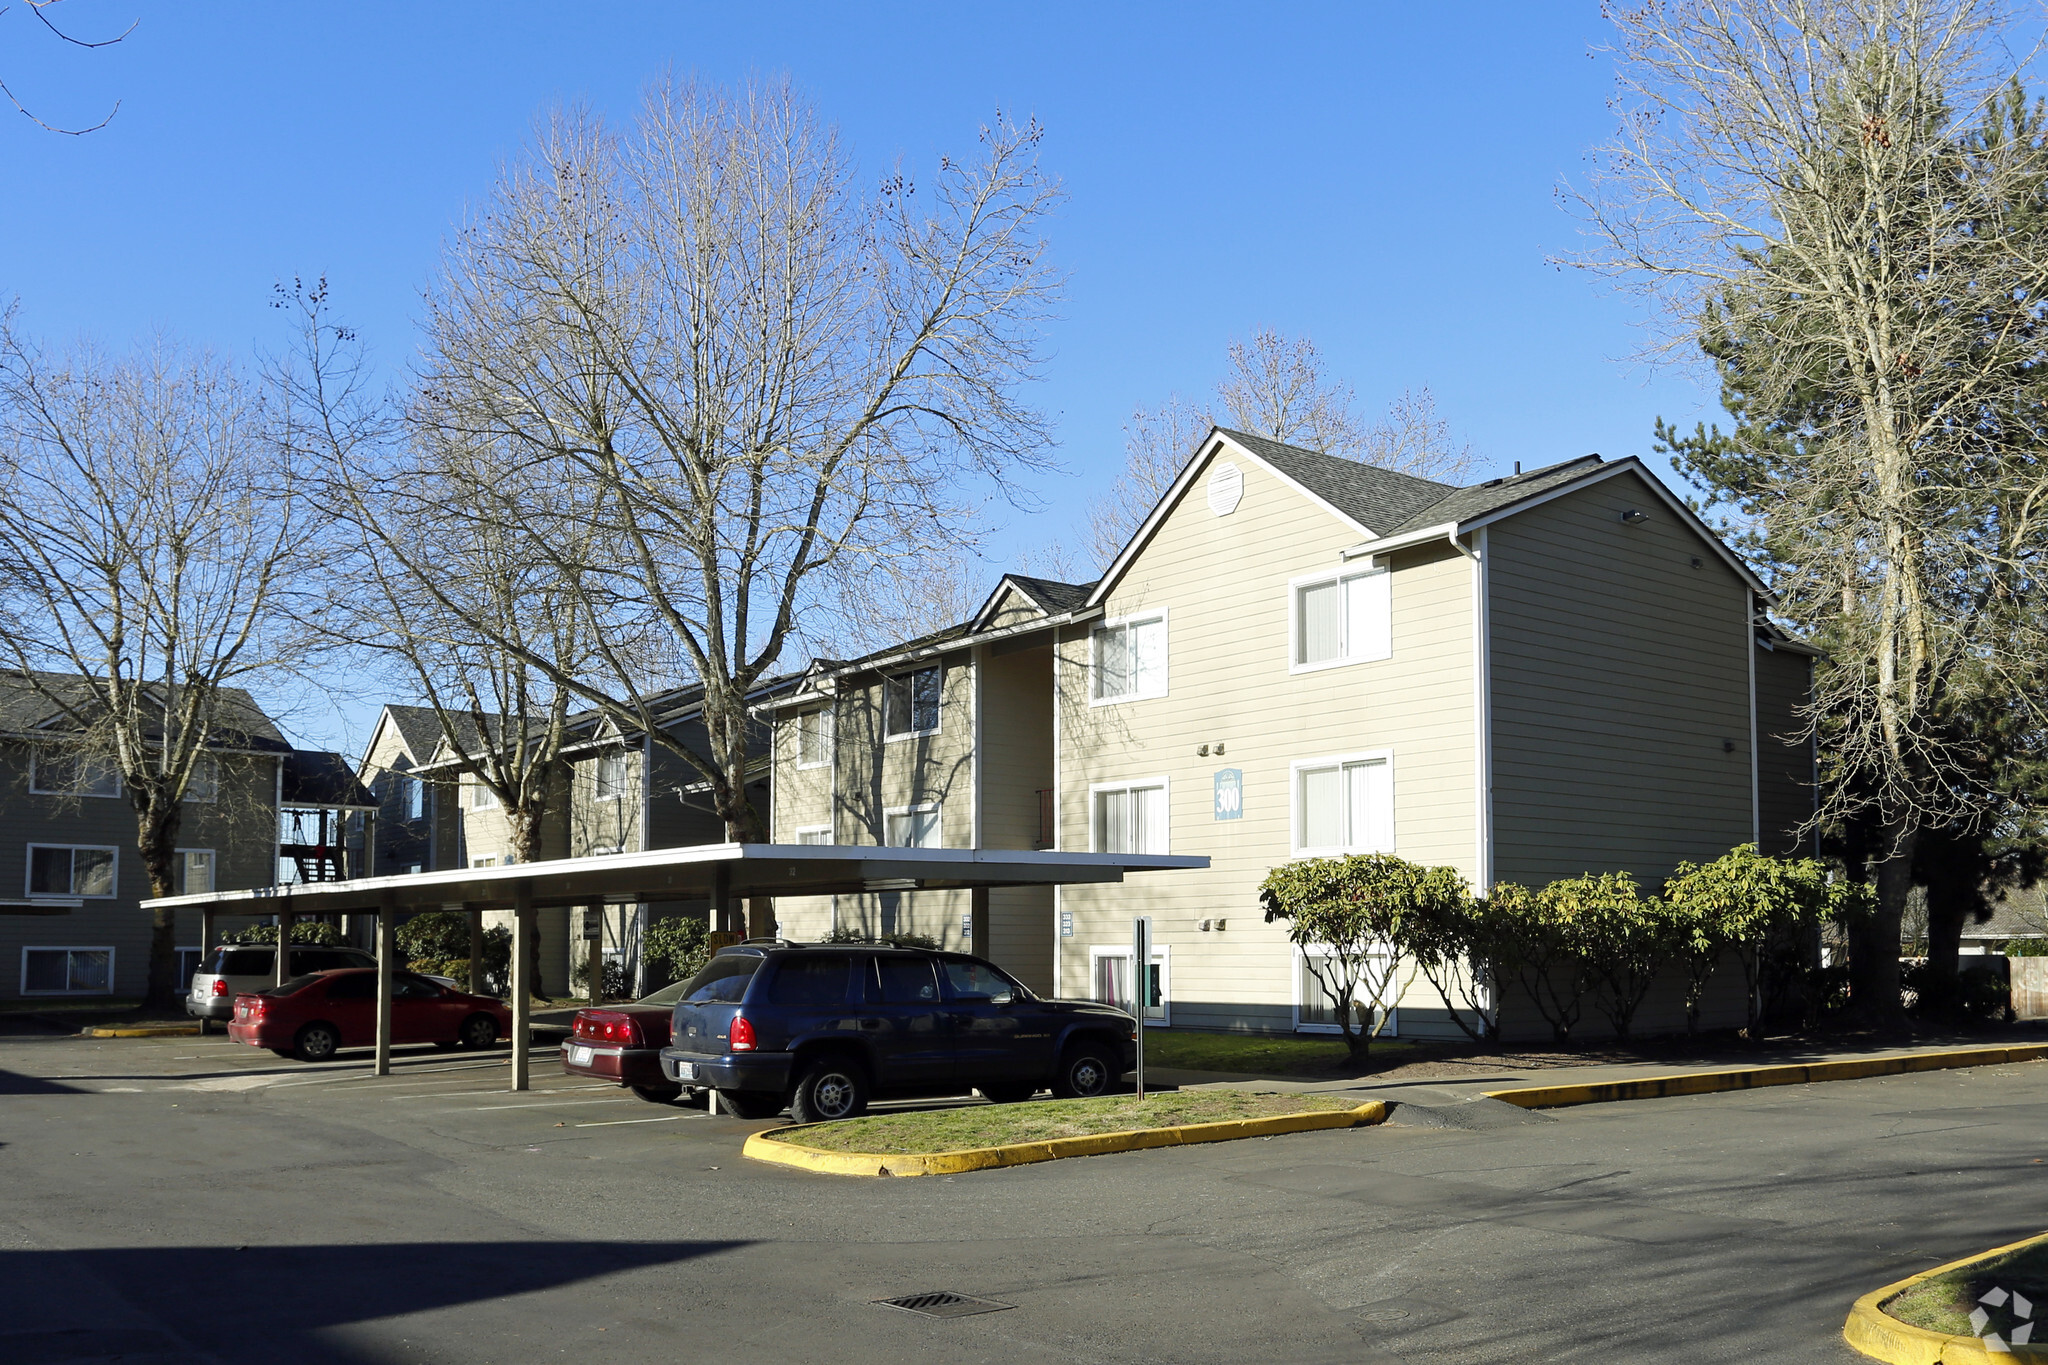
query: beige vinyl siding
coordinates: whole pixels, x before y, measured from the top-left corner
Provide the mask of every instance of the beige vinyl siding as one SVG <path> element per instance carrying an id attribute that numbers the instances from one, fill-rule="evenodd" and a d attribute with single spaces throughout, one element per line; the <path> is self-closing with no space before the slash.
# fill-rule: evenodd
<path id="1" fill-rule="evenodd" d="M 1283 925 L 1264 925 L 1256 890 L 1269 868 L 1293 859 L 1293 763 L 1328 756 L 1383 750 L 1393 763 L 1395 850 L 1405 857 L 1476 875 L 1470 562 L 1446 545 L 1424 546 L 1395 557 L 1392 586 L 1392 658 L 1300 673 L 1290 672 L 1291 579 L 1340 568 L 1340 553 L 1362 534 L 1243 454 L 1231 453 L 1245 480 L 1236 511 L 1217 518 L 1206 505 L 1203 469 L 1138 554 L 1106 604 L 1109 618 L 1167 608 L 1168 694 L 1105 706 L 1089 704 L 1087 628 L 1063 630 L 1059 665 L 1060 848 L 1090 849 L 1091 785 L 1160 776 L 1169 779 L 1170 853 L 1208 855 L 1210 870 L 1136 875 L 1121 885 L 1068 887 L 1060 901 L 1075 917 L 1075 935 L 1060 942 L 1060 993 L 1089 994 L 1089 945 L 1128 945 L 1133 915 L 1152 915 L 1155 942 L 1168 947 L 1173 1025 L 1281 1029 L 1292 1027 L 1295 959 Z M 1214 774 L 1228 767 L 1243 772 L 1244 815 L 1228 822 L 1213 819 Z M 1200 756 L 1198 746 L 1221 742 L 1224 756 Z M 1220 917 L 1226 928 L 1202 932 L 1198 921 Z"/>
<path id="2" fill-rule="evenodd" d="M 1533 884 L 1592 871 L 1628 870 L 1650 883 L 1662 879 L 1680 859 L 1709 859 L 1752 837 L 1747 599 L 1742 580 L 1634 474 L 1623 474 L 1508 518 L 1488 528 L 1492 679 L 1492 756 L 1496 878 Z M 1619 515 L 1632 507 L 1648 514 L 1640 525 L 1624 524 Z"/>
<path id="3" fill-rule="evenodd" d="M 1031 639 L 996 643 L 979 649 L 981 729 L 979 795 L 981 806 L 981 847 L 1031 850 L 1039 834 L 1039 791 L 1053 788 L 1053 651 L 1049 635 L 1041 633 Z M 1037 992 L 1053 991 L 1054 898 L 1051 888 L 994 888 L 989 893 L 988 957 Z"/>
<path id="4" fill-rule="evenodd" d="M 604 853 L 641 851 L 643 841 L 642 814 L 645 797 L 644 754 L 640 740 L 611 751 L 623 755 L 626 779 L 623 790 L 616 797 L 598 798 L 597 774 L 604 750 L 580 751 L 569 763 L 571 775 L 568 785 L 569 856 L 576 857 Z"/>
<path id="5" fill-rule="evenodd" d="M 805 712 L 818 709 L 837 710 L 835 699 L 793 707 L 778 713 L 771 737 L 773 763 L 772 836 L 776 843 L 796 844 L 801 829 L 819 826 L 834 827 L 832 842 L 848 842 L 836 828 L 835 774 L 847 758 L 845 738 L 835 724 L 835 754 L 833 763 L 816 767 L 798 767 L 799 740 L 798 717 Z M 805 942 L 821 940 L 834 928 L 833 897 L 779 897 L 774 904 L 779 934 Z"/>
<path id="6" fill-rule="evenodd" d="M 995 630 L 1021 625 L 1044 616 L 1044 612 L 1021 593 L 1014 589 L 1009 589 L 990 618 L 987 629 Z"/>
<path id="7" fill-rule="evenodd" d="M 1811 857 L 1815 847 L 1812 833 L 1798 833 L 1815 809 L 1814 752 L 1800 708 L 1810 699 L 1813 660 L 1799 652 L 1759 649 L 1756 654 L 1758 715 L 1759 801 L 1764 852 Z"/>
<path id="8" fill-rule="evenodd" d="M 400 874 L 416 863 L 423 870 L 435 870 L 434 806 L 437 793 L 430 782 L 424 795 L 423 818 L 415 822 L 406 818 L 406 786 L 416 762 L 405 746 L 402 736 L 387 716 L 380 717 L 358 777 L 380 800 L 374 829 L 375 847 L 371 872 L 375 875 Z M 353 840 L 360 845 L 360 829 Z"/>

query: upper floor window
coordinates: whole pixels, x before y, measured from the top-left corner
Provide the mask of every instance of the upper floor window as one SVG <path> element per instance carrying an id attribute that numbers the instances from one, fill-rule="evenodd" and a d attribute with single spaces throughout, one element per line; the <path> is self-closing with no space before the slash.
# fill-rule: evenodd
<path id="1" fill-rule="evenodd" d="M 622 799 L 629 795 L 631 768 L 629 755 L 625 749 L 611 749 L 600 753 L 594 764 L 594 798 L 601 801 Z"/>
<path id="2" fill-rule="evenodd" d="M 934 666 L 888 677 L 884 683 L 885 737 L 894 738 L 935 733 L 939 730 L 942 667 Z"/>
<path id="3" fill-rule="evenodd" d="M 426 784 L 424 779 L 414 776 L 400 776 L 397 780 L 399 784 L 399 795 L 401 818 L 408 821 L 417 821 L 426 817 Z"/>
<path id="4" fill-rule="evenodd" d="M 199 754 L 195 758 L 183 800 L 188 802 L 211 803 L 218 799 L 219 787 L 219 764 L 215 756 L 210 754 Z"/>
<path id="5" fill-rule="evenodd" d="M 798 845 L 829 846 L 832 842 L 832 828 L 828 825 L 801 827 L 796 831 Z"/>
<path id="6" fill-rule="evenodd" d="M 1293 669 L 1304 670 L 1391 657 L 1391 574 L 1383 568 L 1341 574 L 1293 584 Z"/>
<path id="7" fill-rule="evenodd" d="M 120 773 L 110 758 L 67 750 L 38 749 L 32 758 L 31 790 L 36 793 L 72 796 L 117 797 L 123 792 Z"/>
<path id="8" fill-rule="evenodd" d="M 176 852 L 173 865 L 174 877 L 174 895 L 210 893 L 216 890 L 214 870 L 215 856 L 212 850 L 183 849 Z"/>
<path id="9" fill-rule="evenodd" d="M 1296 790 L 1296 849 L 1309 854 L 1394 852 L 1391 764 L 1384 754 L 1303 762 L 1294 765 Z"/>
<path id="10" fill-rule="evenodd" d="M 886 812 L 886 827 L 887 843 L 892 846 L 927 848 L 941 847 L 940 828 L 940 803 L 924 803 L 915 806 L 893 809 Z"/>
<path id="11" fill-rule="evenodd" d="M 1152 614 L 1131 617 L 1097 627 L 1091 634 L 1091 699 L 1100 703 L 1166 695 L 1167 688 L 1167 617 L 1164 611 Z"/>
<path id="12" fill-rule="evenodd" d="M 828 706 L 800 712 L 796 717 L 797 739 L 797 766 L 801 768 L 826 766 L 832 761 L 834 732 L 834 713 Z M 936 708 L 934 704 L 931 728 L 936 728 Z"/>
<path id="13" fill-rule="evenodd" d="M 1133 783 L 1092 787 L 1094 848 L 1096 852 L 1162 854 L 1169 852 L 1167 784 L 1163 777 Z"/>
<path id="14" fill-rule="evenodd" d="M 116 888 L 117 852 L 114 848 L 29 845 L 29 894 L 81 897 L 112 897 Z"/>
<path id="15" fill-rule="evenodd" d="M 497 793 L 479 777 L 471 777 L 468 781 L 469 800 L 468 804 L 470 809 L 475 810 L 496 809 L 499 804 Z"/>
<path id="16" fill-rule="evenodd" d="M 469 861 L 469 867 L 474 868 L 490 868 L 498 865 L 498 858 L 494 855 L 473 855 Z"/>

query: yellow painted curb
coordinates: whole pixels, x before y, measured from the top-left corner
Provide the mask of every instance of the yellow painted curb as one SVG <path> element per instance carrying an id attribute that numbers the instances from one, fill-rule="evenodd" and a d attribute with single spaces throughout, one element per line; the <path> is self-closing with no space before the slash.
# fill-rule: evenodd
<path id="1" fill-rule="evenodd" d="M 81 1029 L 81 1036 L 96 1038 L 131 1038 L 189 1036 L 198 1036 L 201 1031 L 197 1024 L 184 1025 L 113 1026 L 98 1026 Z"/>
<path id="2" fill-rule="evenodd" d="M 1384 1102 L 1370 1101 L 1356 1108 L 1320 1111 L 1269 1118 L 1228 1121 L 1118 1132 L 928 1154 L 881 1154 L 829 1151 L 773 1138 L 773 1134 L 798 1131 L 794 1126 L 751 1134 L 742 1150 L 745 1157 L 822 1173 L 875 1176 L 915 1176 L 958 1173 L 1067 1158 L 1382 1123 L 1389 1109 Z"/>
<path id="3" fill-rule="evenodd" d="M 1907 1324 L 1883 1312 L 1881 1306 L 1929 1278 L 2001 1256 L 2047 1240 L 2048 1232 L 1924 1271 L 1859 1297 L 1845 1323 L 1843 1338 L 1858 1351 L 1892 1365 L 1988 1365 L 1995 1361 L 2048 1361 L 2048 1347 L 2024 1345 L 1993 1354 L 1975 1337 L 1958 1337 Z"/>
<path id="4" fill-rule="evenodd" d="M 2027 1061 L 2048 1057 L 2048 1044 L 2015 1047 L 1955 1050 L 1853 1060 L 1690 1073 L 1616 1081 L 1521 1088 L 1485 1092 L 1487 1096 L 1530 1109 L 1699 1094 L 1784 1085 L 1814 1083 Z"/>

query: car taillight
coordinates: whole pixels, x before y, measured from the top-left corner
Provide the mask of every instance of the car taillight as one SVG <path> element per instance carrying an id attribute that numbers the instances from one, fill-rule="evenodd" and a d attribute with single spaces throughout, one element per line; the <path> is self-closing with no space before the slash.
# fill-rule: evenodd
<path id="1" fill-rule="evenodd" d="M 742 1016 L 735 1016 L 731 1022 L 729 1034 L 729 1048 L 733 1051 L 747 1051 L 754 1050 L 756 1046 L 756 1034 L 751 1022 Z"/>
<path id="2" fill-rule="evenodd" d="M 229 989 L 224 979 L 215 978 L 211 988 L 211 995 L 216 996 L 223 996 L 229 994 Z"/>

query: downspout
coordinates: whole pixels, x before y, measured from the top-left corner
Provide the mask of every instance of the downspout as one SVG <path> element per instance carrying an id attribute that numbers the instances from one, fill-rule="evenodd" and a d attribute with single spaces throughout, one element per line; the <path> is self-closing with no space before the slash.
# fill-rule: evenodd
<path id="1" fill-rule="evenodd" d="M 1472 563 L 1473 692 L 1475 819 L 1475 894 L 1485 895 L 1494 881 L 1492 823 L 1490 618 L 1490 586 L 1486 553 L 1488 532 L 1483 526 L 1475 532 L 1477 547 L 1469 547 L 1460 540 L 1455 525 L 1446 537 L 1448 544 Z"/>

